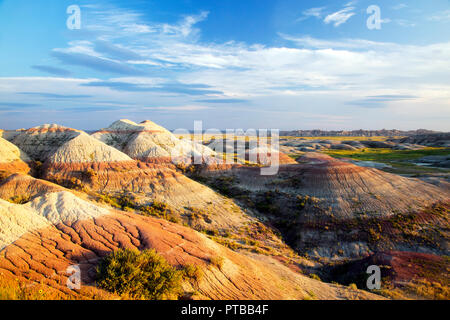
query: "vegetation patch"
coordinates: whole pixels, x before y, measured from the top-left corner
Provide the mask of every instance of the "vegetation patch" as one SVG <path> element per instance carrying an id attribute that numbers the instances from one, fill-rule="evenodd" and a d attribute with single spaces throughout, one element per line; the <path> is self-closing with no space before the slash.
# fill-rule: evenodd
<path id="1" fill-rule="evenodd" d="M 368 148 L 357 150 L 327 150 L 323 152 L 337 159 L 347 158 L 360 161 L 370 161 L 388 164 L 393 168 L 385 168 L 381 170 L 389 172 L 401 174 L 408 174 L 434 172 L 450 172 L 448 169 L 433 168 L 421 166 L 415 164 L 412 162 L 426 156 L 442 156 L 450 154 L 450 149 L 446 148 L 430 148 L 432 147 L 419 150 L 397 150 L 382 148 Z"/>
<path id="2" fill-rule="evenodd" d="M 31 201 L 31 197 L 28 195 L 17 195 L 19 196 L 15 196 L 9 199 L 8 201 L 15 204 L 25 204 Z"/>
<path id="3" fill-rule="evenodd" d="M 115 208 L 125 211 L 136 211 L 142 215 L 155 217 L 167 220 L 175 223 L 179 223 L 179 220 L 174 211 L 166 204 L 161 202 L 155 201 L 148 205 L 137 205 L 135 199 L 131 196 L 126 194 L 114 195 L 104 193 L 102 194 L 96 194 L 95 197 L 99 202 L 105 203 Z"/>
<path id="4" fill-rule="evenodd" d="M 182 284 L 183 273 L 177 270 L 162 257 L 153 250 L 145 250 L 141 252 L 135 250 L 121 249 L 112 253 L 103 259 L 97 269 L 97 283 L 99 287 L 114 293 L 134 299 L 158 300 L 177 299 L 181 296 L 182 292 L 181 284 Z"/>

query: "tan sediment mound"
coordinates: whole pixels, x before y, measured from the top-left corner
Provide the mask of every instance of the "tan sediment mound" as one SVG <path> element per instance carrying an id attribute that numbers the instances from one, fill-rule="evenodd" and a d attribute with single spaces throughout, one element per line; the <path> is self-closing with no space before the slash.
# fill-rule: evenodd
<path id="1" fill-rule="evenodd" d="M 233 194 L 246 198 L 248 203 L 255 204 L 256 209 L 281 231 L 286 242 L 300 253 L 307 253 L 310 257 L 338 260 L 344 258 L 360 258 L 380 250 L 398 250 L 426 252 L 438 254 L 448 254 L 448 241 L 446 240 L 448 227 L 446 204 L 450 203 L 450 194 L 448 190 L 414 179 L 391 174 L 375 169 L 362 167 L 336 160 L 326 155 L 312 153 L 299 159 L 300 164 L 280 166 L 278 174 L 271 176 L 261 176 L 260 168 L 246 167 L 233 167 L 228 170 L 207 170 L 202 173 L 204 178 L 213 185 L 219 185 L 225 181 L 225 187 Z M 428 215 L 420 214 L 422 210 L 433 213 Z"/>
<path id="2" fill-rule="evenodd" d="M 26 154 L 13 144 L 2 138 L 0 138 L 0 173 L 2 173 L 2 176 L 7 176 L 15 172 L 28 173 L 30 169 L 27 163 L 31 161 L 27 154 Z"/>
<path id="3" fill-rule="evenodd" d="M 68 190 L 56 184 L 43 180 L 36 179 L 28 175 L 22 174 L 14 174 L 9 177 L 0 183 L 0 198 L 6 200 L 11 199 L 19 195 L 25 199 L 32 199 L 36 197 L 42 196 L 48 193 L 55 192 L 66 191 Z"/>
<path id="4" fill-rule="evenodd" d="M 28 129 L 29 130 L 18 130 L 15 134 L 10 136 L 10 142 L 11 142 L 29 155 L 33 160 L 37 160 L 43 162 L 60 147 L 65 143 L 81 134 L 82 131 L 77 130 L 53 124 L 51 125 L 44 125 Z"/>
<path id="5" fill-rule="evenodd" d="M 64 163 L 107 162 L 131 161 L 132 159 L 125 154 L 112 147 L 111 147 L 84 133 L 81 133 L 80 135 L 64 144 L 53 153 L 47 160 L 50 163 Z"/>
<path id="6" fill-rule="evenodd" d="M 3 277 L 11 277 L 39 282 L 63 293 L 81 295 L 69 290 L 66 285 L 68 275 L 66 271 L 69 266 L 77 265 L 81 268 L 82 286 L 92 285 L 95 277 L 95 268 L 102 257 L 119 248 L 136 248 L 140 250 L 152 247 L 172 264 L 179 267 L 189 264 L 195 264 L 203 269 L 204 275 L 200 281 L 193 280 L 185 284 L 186 292 L 197 292 L 196 297 L 206 299 L 298 299 L 309 298 L 313 295 L 320 299 L 379 299 L 376 295 L 339 286 L 322 283 L 298 274 L 268 257 L 255 255 L 251 257 L 234 252 L 213 242 L 206 237 L 190 229 L 161 220 L 112 210 L 108 214 L 96 214 L 89 218 L 85 217 L 81 220 L 71 219 L 79 217 L 73 210 L 90 212 L 97 209 L 102 213 L 104 209 L 98 208 L 79 199 L 75 200 L 73 195 L 55 193 L 46 198 L 39 198 L 29 205 L 13 205 L 0 200 L 1 217 L 19 216 L 16 211 L 25 216 L 33 216 L 37 219 L 30 231 L 23 233 L 21 237 L 0 251 L 0 272 Z M 51 217 L 56 214 L 58 224 L 49 227 L 44 216 Z M 210 262 L 219 257 L 223 258 L 220 267 Z M 26 225 L 15 234 L 18 234 L 30 227 Z"/>
<path id="7" fill-rule="evenodd" d="M 181 140 L 175 137 L 171 132 L 160 126 L 148 120 L 144 121 L 139 124 L 133 122 L 129 120 L 124 119 L 115 122 L 108 128 L 100 130 L 92 135 L 95 138 L 122 151 L 134 159 L 145 161 L 150 161 L 158 159 L 166 163 L 172 157 L 179 158 L 197 156 L 209 157 L 214 155 L 214 152 L 208 148 L 201 145 Z"/>
<path id="8" fill-rule="evenodd" d="M 20 160 L 26 162 L 30 161 L 31 160 L 28 156 L 27 154 L 22 151 L 16 146 L 13 144 L 2 138 L 0 138 L 0 163 L 7 163 L 16 161 Z"/>

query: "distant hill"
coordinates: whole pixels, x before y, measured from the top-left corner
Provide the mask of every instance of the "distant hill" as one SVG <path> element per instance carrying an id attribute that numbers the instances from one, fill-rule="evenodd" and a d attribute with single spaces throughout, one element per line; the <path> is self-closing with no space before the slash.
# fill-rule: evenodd
<path id="1" fill-rule="evenodd" d="M 280 131 L 280 136 L 310 137 L 318 137 L 341 136 L 345 137 L 354 136 L 370 137 L 375 136 L 387 136 L 391 137 L 396 136 L 408 136 L 430 134 L 439 132 L 423 129 L 404 131 L 394 129 L 390 130 L 385 129 L 379 130 L 357 130 L 347 131 L 343 130 L 339 131 L 326 131 L 316 129 L 318 130 L 302 130 L 284 131 Z"/>

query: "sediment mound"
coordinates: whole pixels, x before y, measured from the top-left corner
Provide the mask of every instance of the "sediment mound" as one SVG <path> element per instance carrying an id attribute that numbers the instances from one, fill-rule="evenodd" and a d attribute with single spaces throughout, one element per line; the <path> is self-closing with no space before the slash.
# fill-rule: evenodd
<path id="1" fill-rule="evenodd" d="M 215 153 L 205 146 L 181 140 L 175 137 L 171 132 L 160 126 L 148 120 L 137 124 L 129 120 L 124 119 L 114 122 L 110 127 L 101 130 L 91 135 L 95 138 L 125 153 L 134 159 L 143 161 L 170 162 L 171 158 L 176 158 L 207 157 L 212 157 Z"/>
<path id="2" fill-rule="evenodd" d="M 203 278 L 195 280 L 186 280 L 184 288 L 186 295 L 204 299 L 301 299 L 314 297 L 320 299 L 379 299 L 376 295 L 335 285 L 327 284 L 298 274 L 274 260 L 265 256 L 256 255 L 248 256 L 227 249 L 191 229 L 162 220 L 101 208 L 66 193 L 53 193 L 46 197 L 38 198 L 26 205 L 11 204 L 0 200 L 0 212 L 1 234 L 8 245 L 0 251 L 0 272 L 4 278 L 12 278 L 40 283 L 67 296 L 83 297 L 83 289 L 77 292 L 69 290 L 66 285 L 68 276 L 66 269 L 70 266 L 77 265 L 81 271 L 82 287 L 93 286 L 95 278 L 95 269 L 101 258 L 119 248 L 140 249 L 153 248 L 175 266 L 181 267 L 191 263 L 203 269 Z M 220 263 L 211 263 L 221 256 Z M 3 223 L 5 217 L 7 222 Z"/>
<path id="3" fill-rule="evenodd" d="M 34 160 L 43 162 L 61 146 L 68 141 L 80 135 L 82 131 L 77 130 L 53 124 L 49 125 L 38 126 L 27 130 L 18 130 L 15 134 L 9 135 L 9 141 L 11 142 L 25 152 Z"/>
<path id="4" fill-rule="evenodd" d="M 252 159 L 256 159 L 256 163 L 266 166 L 277 164 L 296 164 L 297 162 L 293 159 L 278 150 L 266 147 L 259 147 L 246 151 L 244 155 L 241 155 L 244 159 L 248 161 Z"/>
<path id="5" fill-rule="evenodd" d="M 2 138 L 0 138 L 0 163 L 7 163 L 16 161 L 20 160 L 25 162 L 29 162 L 31 160 L 28 156 L 27 154 L 22 151 L 16 146 L 13 144 Z"/>
<path id="6" fill-rule="evenodd" d="M 50 163 L 90 163 L 132 161 L 130 157 L 114 148 L 109 146 L 90 136 L 82 132 L 81 134 L 67 142 L 55 151 L 47 160 Z"/>
<path id="7" fill-rule="evenodd" d="M 30 200 L 44 195 L 48 193 L 64 191 L 68 190 L 56 184 L 43 180 L 36 179 L 28 175 L 22 174 L 14 174 L 9 177 L 0 183 L 0 198 L 6 200 L 14 199 L 16 197 L 20 197 L 24 200 Z"/>
<path id="8" fill-rule="evenodd" d="M 26 154 L 13 144 L 2 138 L 0 138 L 0 178 L 4 178 L 15 172 L 28 173 L 30 169 L 27 163 L 31 161 L 27 154 Z"/>

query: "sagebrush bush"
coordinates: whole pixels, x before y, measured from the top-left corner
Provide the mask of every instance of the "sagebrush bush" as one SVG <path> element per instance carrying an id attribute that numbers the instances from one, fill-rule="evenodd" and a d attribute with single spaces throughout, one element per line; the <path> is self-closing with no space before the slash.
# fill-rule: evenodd
<path id="1" fill-rule="evenodd" d="M 17 204 L 25 204 L 31 201 L 31 197 L 28 195 L 18 195 L 13 197 L 8 200 L 9 202 Z"/>
<path id="2" fill-rule="evenodd" d="M 182 272 L 178 271 L 154 250 L 145 250 L 141 252 L 135 250 L 121 249 L 112 253 L 102 260 L 97 269 L 97 282 L 100 287 L 109 291 L 135 299 L 161 300 L 172 299 L 177 299 L 181 294 Z"/>
<path id="3" fill-rule="evenodd" d="M 204 273 L 202 269 L 198 266 L 190 264 L 189 264 L 184 267 L 183 271 L 185 278 L 194 280 L 199 281 L 203 278 Z"/>

